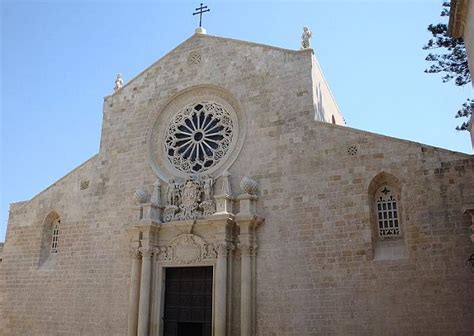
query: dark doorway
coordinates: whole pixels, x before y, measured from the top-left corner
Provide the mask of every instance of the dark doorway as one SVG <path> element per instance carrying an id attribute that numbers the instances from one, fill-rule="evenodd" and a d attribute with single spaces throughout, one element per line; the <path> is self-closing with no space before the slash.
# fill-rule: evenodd
<path id="1" fill-rule="evenodd" d="M 164 336 L 211 336 L 212 318 L 212 291 L 213 267 L 181 267 L 179 268 L 165 268 L 165 294 L 164 317 Z"/>

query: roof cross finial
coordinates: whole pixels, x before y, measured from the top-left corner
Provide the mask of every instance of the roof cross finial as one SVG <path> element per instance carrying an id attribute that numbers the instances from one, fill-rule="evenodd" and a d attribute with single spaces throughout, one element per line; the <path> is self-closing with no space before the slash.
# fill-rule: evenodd
<path id="1" fill-rule="evenodd" d="M 193 16 L 198 14 L 200 15 L 199 28 L 203 27 L 202 26 L 202 14 L 206 12 L 210 12 L 210 10 L 207 6 L 203 6 L 203 3 L 201 3 L 199 8 L 196 8 L 196 12 L 192 14 L 194 15 Z"/>

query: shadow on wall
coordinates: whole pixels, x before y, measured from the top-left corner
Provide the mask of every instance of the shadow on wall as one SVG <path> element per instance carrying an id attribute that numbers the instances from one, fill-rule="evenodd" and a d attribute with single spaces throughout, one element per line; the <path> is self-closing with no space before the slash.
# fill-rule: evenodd
<path id="1" fill-rule="evenodd" d="M 323 121 L 327 121 L 325 119 L 325 115 L 324 111 L 322 94 L 320 86 L 320 83 L 319 82 L 317 88 L 316 86 L 315 98 L 316 96 L 316 101 L 314 105 L 315 113 L 315 120 Z"/>

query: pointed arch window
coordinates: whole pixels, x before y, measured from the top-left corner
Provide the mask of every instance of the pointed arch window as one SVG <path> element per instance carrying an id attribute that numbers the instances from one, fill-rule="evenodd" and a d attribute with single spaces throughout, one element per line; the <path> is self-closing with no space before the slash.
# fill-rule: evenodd
<path id="1" fill-rule="evenodd" d="M 399 237 L 401 234 L 399 217 L 398 202 L 395 194 L 392 187 L 388 185 L 385 185 L 378 189 L 375 195 L 375 206 L 377 222 L 377 229 L 379 238 L 390 238 Z"/>

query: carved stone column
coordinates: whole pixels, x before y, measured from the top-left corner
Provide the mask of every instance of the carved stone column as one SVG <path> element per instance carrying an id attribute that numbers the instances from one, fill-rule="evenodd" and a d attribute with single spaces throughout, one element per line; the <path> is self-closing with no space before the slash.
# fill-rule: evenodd
<path id="1" fill-rule="evenodd" d="M 140 287 L 139 313 L 138 318 L 138 336 L 147 336 L 148 332 L 149 317 L 150 299 L 151 270 L 151 250 L 147 248 L 139 248 L 142 255 L 141 280 Z"/>
<path id="2" fill-rule="evenodd" d="M 227 259 L 229 247 L 229 243 L 225 242 L 218 245 L 218 254 L 216 267 L 215 302 L 215 336 L 226 336 L 227 299 Z"/>
<path id="3" fill-rule="evenodd" d="M 162 309 L 164 308 L 161 304 L 164 292 L 163 290 L 164 284 L 164 274 L 163 267 L 157 265 L 156 261 L 157 255 L 158 257 L 159 250 L 154 250 L 154 258 L 153 267 L 156 267 L 156 276 L 154 282 L 155 291 L 154 298 L 154 310 L 153 315 L 154 313 L 153 321 L 151 321 L 151 324 L 154 325 L 154 330 L 149 333 L 155 335 L 162 335 L 163 323 L 162 317 L 163 315 Z"/>
<path id="4" fill-rule="evenodd" d="M 239 244 L 239 247 L 241 251 L 241 336 L 251 336 L 252 332 L 252 259 L 253 249 L 250 242 L 247 242 Z"/>
<path id="5" fill-rule="evenodd" d="M 256 262 L 255 253 L 257 246 L 256 228 L 263 222 L 263 219 L 257 215 L 257 183 L 250 178 L 244 177 L 241 182 L 240 186 L 245 193 L 238 197 L 240 211 L 235 217 L 235 221 L 240 230 L 239 235 L 239 247 L 241 251 L 241 336 L 251 336 L 255 331 L 255 295 Z"/>
<path id="6" fill-rule="evenodd" d="M 131 272 L 131 279 L 129 299 L 128 324 L 128 336 L 136 336 L 137 331 L 138 317 L 138 308 L 140 284 L 140 263 L 141 265 L 139 250 L 133 247 L 131 250 L 132 259 Z"/>

